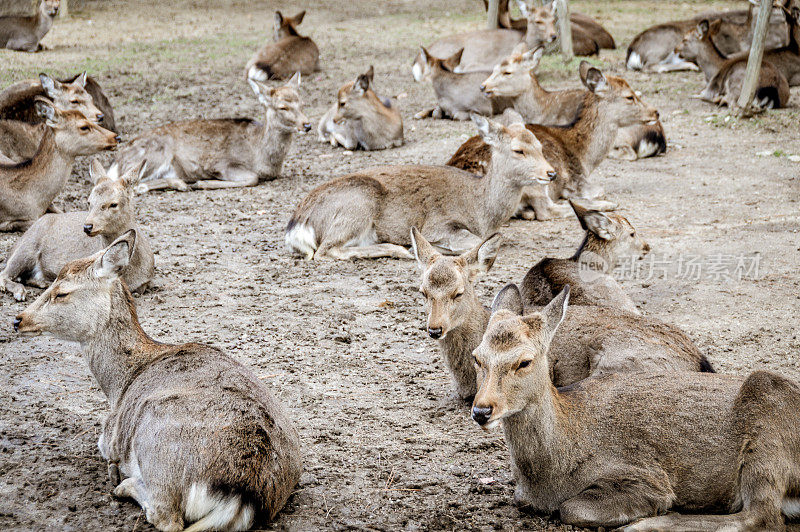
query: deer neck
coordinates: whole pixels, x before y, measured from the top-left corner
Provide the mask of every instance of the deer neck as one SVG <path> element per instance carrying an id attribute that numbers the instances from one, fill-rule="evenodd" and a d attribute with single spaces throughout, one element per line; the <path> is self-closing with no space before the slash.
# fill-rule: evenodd
<path id="1" fill-rule="evenodd" d="M 726 58 L 715 45 L 711 39 L 709 39 L 703 43 L 697 56 L 696 63 L 704 73 L 707 82 L 711 80 L 719 71 Z"/>
<path id="2" fill-rule="evenodd" d="M 38 39 L 41 40 L 49 31 L 52 27 L 55 18 L 50 16 L 44 12 L 44 3 L 42 3 L 36 13 L 34 23 L 34 31 Z"/>
<path id="3" fill-rule="evenodd" d="M 489 321 L 490 313 L 481 303 L 473 289 L 469 297 L 469 305 L 464 322 L 448 332 L 444 339 L 438 341 L 448 363 L 452 366 L 461 363 L 473 369 L 471 355 L 481 342 Z"/>
<path id="4" fill-rule="evenodd" d="M 74 162 L 75 156 L 60 149 L 55 140 L 55 133 L 50 127 L 46 127 L 38 148 L 28 167 L 23 169 L 23 178 L 25 182 L 25 188 L 29 194 L 35 194 L 39 201 L 42 212 L 49 206 L 53 200 L 63 188 L 70 176 Z"/>
<path id="5" fill-rule="evenodd" d="M 495 148 L 491 148 L 492 153 L 485 176 L 477 182 L 474 191 L 478 196 L 476 205 L 482 205 L 482 235 L 486 237 L 490 233 L 495 231 L 513 215 L 521 199 L 523 187 L 515 183 L 514 169 L 506 167 L 505 162 L 506 155 L 499 156 Z"/>
<path id="6" fill-rule="evenodd" d="M 84 355 L 95 378 L 112 406 L 116 405 L 129 385 L 148 363 L 157 358 L 165 346 L 154 341 L 144 332 L 139 323 L 131 294 L 120 282 L 116 282 L 112 289 L 109 319 L 88 342 L 83 343 Z"/>
<path id="7" fill-rule="evenodd" d="M 268 110 L 266 114 L 266 121 L 265 125 L 261 131 L 256 157 L 256 167 L 260 169 L 260 174 L 270 177 L 278 177 L 281 172 L 282 166 L 291 144 L 293 132 L 293 128 L 288 128 L 276 119 L 272 111 Z"/>
<path id="8" fill-rule="evenodd" d="M 538 117 L 542 116 L 546 107 L 550 104 L 549 97 L 552 94 L 542 88 L 535 76 L 530 76 L 530 83 L 527 89 L 520 94 L 511 98 L 513 108 L 528 122 L 538 122 Z"/>
<path id="9" fill-rule="evenodd" d="M 605 273 L 609 272 L 615 268 L 617 263 L 618 258 L 608 243 L 595 235 L 591 232 L 587 231 L 583 241 L 575 254 L 572 258 L 573 261 L 578 261 L 583 257 L 585 261 L 581 263 L 586 267 Z M 603 260 L 594 260 L 598 257 Z"/>
<path id="10" fill-rule="evenodd" d="M 587 92 L 581 105 L 577 119 L 573 125 L 562 127 L 563 134 L 561 135 L 567 148 L 578 157 L 588 176 L 605 159 L 614 143 L 619 127 L 615 118 L 608 112 L 602 112 L 602 100 L 590 92 Z"/>

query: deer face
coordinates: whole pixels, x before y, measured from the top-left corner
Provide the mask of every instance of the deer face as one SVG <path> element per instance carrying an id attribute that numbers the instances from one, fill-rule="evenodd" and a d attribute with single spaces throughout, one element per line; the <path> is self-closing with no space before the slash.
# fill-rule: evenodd
<path id="1" fill-rule="evenodd" d="M 61 83 L 45 74 L 40 74 L 39 78 L 46 95 L 51 99 L 56 107 L 62 110 L 77 110 L 87 117 L 97 122 L 101 121 L 103 117 L 102 112 L 97 108 L 91 95 L 85 90 L 86 78 L 87 75 L 85 71 L 71 83 Z"/>
<path id="2" fill-rule="evenodd" d="M 632 255 L 642 258 L 650 251 L 650 246 L 638 233 L 629 221 L 624 217 L 618 214 L 585 209 L 574 202 L 570 202 L 584 230 L 590 232 L 590 238 L 584 250 L 593 252 L 614 260 L 618 257 Z"/>
<path id="3" fill-rule="evenodd" d="M 56 145 L 64 152 L 71 156 L 92 155 L 101 151 L 114 149 L 117 145 L 119 139 L 117 134 L 103 128 L 78 111 L 62 111 L 57 109 L 48 101 L 40 98 L 35 101 L 35 106 L 38 114 L 45 119 L 45 124 L 54 130 Z"/>
<path id="4" fill-rule="evenodd" d="M 347 83 L 339 89 L 337 96 L 337 110 L 332 120 L 338 124 L 344 119 L 357 120 L 375 113 L 375 105 L 380 105 L 370 88 L 374 73 L 372 65 L 367 72 L 358 76 L 355 81 Z"/>
<path id="5" fill-rule="evenodd" d="M 719 29 L 721 25 L 721 20 L 717 20 L 710 23 L 708 20 L 702 20 L 696 27 L 686 33 L 681 41 L 676 47 L 674 51 L 681 59 L 691 62 L 697 62 L 699 57 L 707 47 L 711 45 L 710 39 Z"/>
<path id="6" fill-rule="evenodd" d="M 531 86 L 531 77 L 544 51 L 544 47 L 540 47 L 535 50 L 512 54 L 494 67 L 492 74 L 480 87 L 483 92 L 489 96 L 510 97 L 516 97 L 528 91 Z"/>
<path id="7" fill-rule="evenodd" d="M 90 173 L 94 186 L 89 197 L 89 212 L 83 226 L 84 232 L 89 236 L 106 235 L 115 236 L 120 234 L 133 223 L 133 188 L 138 182 L 139 167 L 129 170 L 119 179 L 114 180 L 108 178 L 100 163 L 95 158 L 90 169 Z"/>
<path id="8" fill-rule="evenodd" d="M 586 87 L 602 100 L 601 107 L 601 112 L 606 113 L 611 116 L 619 127 L 623 127 L 644 124 L 655 124 L 659 117 L 658 111 L 653 107 L 645 103 L 633 90 L 623 78 L 615 76 L 606 76 L 596 68 L 584 61 L 580 66 L 580 77 Z"/>
<path id="9" fill-rule="evenodd" d="M 528 23 L 527 27 L 526 42 L 531 49 L 554 42 L 557 38 L 556 21 L 555 15 L 553 11 L 554 5 L 552 9 L 546 7 L 536 8 L 530 11 L 526 16 Z"/>
<path id="10" fill-rule="evenodd" d="M 60 0 L 43 0 L 41 3 L 41 9 L 44 14 L 50 17 L 55 17 L 58 13 L 60 6 Z"/>
<path id="11" fill-rule="evenodd" d="M 248 80 L 256 91 L 260 102 L 267 108 L 267 121 L 274 121 L 287 130 L 295 129 L 301 132 L 308 132 L 311 128 L 311 122 L 303 112 L 299 95 L 300 77 L 299 71 L 283 86 L 273 88 L 266 84 L 259 81 Z"/>

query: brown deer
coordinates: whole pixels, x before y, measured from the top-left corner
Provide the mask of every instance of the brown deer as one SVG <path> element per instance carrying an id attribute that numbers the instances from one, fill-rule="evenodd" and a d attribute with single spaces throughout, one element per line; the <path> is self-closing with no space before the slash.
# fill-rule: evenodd
<path id="1" fill-rule="evenodd" d="M 554 2 L 548 7 L 536 7 L 529 9 L 524 2 L 519 2 L 523 15 L 528 22 L 525 41 L 529 48 L 535 48 L 555 41 L 558 35 L 556 29 L 556 3 Z M 584 26 L 575 23 L 571 20 L 571 32 L 574 54 L 578 56 L 589 56 L 598 54 L 601 47 L 600 44 Z M 603 30 L 602 40 L 607 43 L 606 36 L 611 37 Z"/>
<path id="2" fill-rule="evenodd" d="M 705 74 L 707 85 L 697 97 L 703 100 L 720 105 L 725 104 L 732 109 L 737 107 L 747 65 L 747 56 L 734 56 L 730 59 L 726 58 L 714 44 L 712 38 L 720 29 L 721 21 L 701 20 L 695 28 L 687 32 L 680 44 L 676 47 L 675 51 L 681 59 L 696 63 Z M 758 108 L 776 108 L 785 107 L 791 95 L 788 82 L 783 74 L 769 61 L 763 60 L 753 105 Z"/>
<path id="3" fill-rule="evenodd" d="M 33 16 L 8 16 L 0 17 L 0 48 L 29 52 L 37 52 L 43 49 L 40 42 L 52 27 L 55 17 L 58 13 L 60 5 L 60 0 L 40 0 L 37 11 Z"/>
<path id="4" fill-rule="evenodd" d="M 101 127 L 78 111 L 60 111 L 49 101 L 41 99 L 36 102 L 37 108 L 45 120 L 46 128 L 36 153 L 33 158 L 14 165 L 0 165 L 0 231 L 23 231 L 28 229 L 38 217 L 45 213 L 70 177 L 75 158 L 81 155 L 92 155 L 104 150 L 111 150 L 117 146 L 118 138 L 116 134 Z"/>
<path id="5" fill-rule="evenodd" d="M 544 306 L 567 285 L 572 286 L 571 301 L 576 305 L 591 305 L 617 308 L 636 314 L 640 314 L 633 300 L 610 274 L 622 256 L 637 255 L 641 258 L 649 252 L 650 246 L 642 239 L 629 221 L 621 215 L 590 210 L 570 201 L 582 228 L 586 233 L 580 246 L 574 255 L 567 259 L 544 258 L 526 273 L 521 285 L 522 298 L 526 306 Z"/>
<path id="6" fill-rule="evenodd" d="M 584 60 L 579 67 L 581 81 L 589 90 L 585 95 L 578 118 L 572 125 L 564 127 L 529 124 L 525 126 L 541 141 L 545 157 L 556 170 L 558 177 L 545 191 L 540 187 L 531 187 L 525 191 L 521 211 L 524 218 L 548 219 L 553 217 L 566 215 L 569 211 L 553 204 L 553 200 L 564 198 L 580 199 L 584 202 L 591 201 L 591 208 L 597 210 L 613 210 L 617 206 L 611 202 L 594 199 L 602 194 L 602 188 L 588 182 L 589 175 L 611 150 L 619 128 L 629 126 L 654 123 L 658 118 L 658 111 L 640 99 L 624 79 L 614 76 L 607 76 Z M 446 164 L 481 174 L 490 160 L 491 152 L 479 137 L 472 137 L 463 144 Z"/>
<path id="7" fill-rule="evenodd" d="M 349 150 L 360 148 L 366 150 L 378 150 L 401 146 L 403 142 L 403 125 L 401 115 L 388 98 L 380 99 L 373 89 L 374 70 L 371 65 L 368 71 L 340 87 L 337 94 L 337 100 L 320 121 L 317 129 L 319 140 L 335 146 L 340 145 Z"/>
<path id="8" fill-rule="evenodd" d="M 46 128 L 45 124 L 31 124 L 15 120 L 0 120 L 0 153 L 5 159 L 7 164 L 16 164 L 26 160 L 32 159 L 36 152 L 43 136 Z"/>
<path id="9" fill-rule="evenodd" d="M 767 61 L 783 74 L 790 86 L 796 86 L 800 85 L 800 22 L 800 6 L 791 6 L 791 1 L 788 0 L 785 7 L 776 1 L 776 7 L 780 8 L 784 13 L 786 22 L 789 28 L 789 41 L 787 45 L 782 47 L 764 50 L 763 61 Z M 741 57 L 746 57 L 743 52 Z M 731 59 L 740 56 L 732 56 Z"/>
<path id="10" fill-rule="evenodd" d="M 481 137 L 491 147 L 492 157 L 485 176 L 480 177 L 452 167 L 398 165 L 373 167 L 334 179 L 312 190 L 294 211 L 286 230 L 286 243 L 289 248 L 309 260 L 326 258 L 339 259 L 390 257 L 413 259 L 406 247 L 410 245 L 410 227 L 415 226 L 440 250 L 453 254 L 462 253 L 493 233 L 510 218 L 519 203 L 523 187 L 537 183 L 547 183 L 555 178 L 555 172 L 542 156 L 540 141 L 520 123 L 506 127 L 478 115 L 472 115 Z"/>
<path id="11" fill-rule="evenodd" d="M 680 329 L 662 322 L 613 308 L 584 306 L 570 308 L 564 325 L 554 339 L 550 351 L 550 372 L 554 386 L 566 386 L 588 377 L 623 371 L 713 371 L 712 366 Z M 412 247 L 422 274 L 420 291 L 425 299 L 428 313 L 426 330 L 429 336 L 438 340 L 443 357 L 453 379 L 456 392 L 462 399 L 471 400 L 476 391 L 476 376 L 472 352 L 479 346 L 491 314 L 481 303 L 475 291 L 475 283 L 478 275 L 489 270 L 495 261 L 501 239 L 500 235 L 493 235 L 471 250 L 457 257 L 446 257 L 437 252 L 416 229 L 412 227 Z"/>
<path id="12" fill-rule="evenodd" d="M 94 159 L 89 171 L 94 185 L 89 197 L 89 211 L 54 214 L 46 214 L 40 218 L 21 236 L 12 249 L 4 269 L 0 274 L 0 291 L 10 291 L 17 301 L 24 301 L 27 295 L 24 284 L 46 289 L 68 262 L 91 255 L 106 247 L 121 235 L 131 229 L 136 229 L 133 188 L 138 180 L 138 169 L 134 168 L 117 180 L 110 180 L 99 161 Z M 147 238 L 139 231 L 130 262 L 121 276 L 132 292 L 142 292 L 152 279 L 154 271 L 154 256 Z"/>
<path id="13" fill-rule="evenodd" d="M 296 28 L 303 20 L 306 12 L 302 11 L 293 17 L 285 17 L 277 10 L 274 17 L 274 42 L 265 44 L 247 63 L 246 70 L 248 80 L 263 82 L 270 79 L 288 79 L 298 71 L 305 76 L 319 70 L 319 51 L 317 46 L 311 38 L 299 35 Z"/>
<path id="14" fill-rule="evenodd" d="M 431 56 L 423 46 L 422 51 L 429 67 L 423 80 L 430 80 L 436 96 L 437 103 L 436 107 L 419 112 L 415 115 L 415 119 L 434 118 L 451 118 L 455 120 L 468 120 L 472 112 L 486 116 L 498 114 L 511 105 L 507 99 L 491 97 L 481 91 L 480 86 L 488 71 L 456 72 L 456 68 L 461 60 L 463 49 L 458 51 L 450 57 L 442 59 Z"/>
<path id="15" fill-rule="evenodd" d="M 687 530 L 783 530 L 782 510 L 789 516 L 797 513 L 797 488 L 800 484 L 800 389 L 796 383 L 770 372 L 756 371 L 746 378 L 712 373 L 682 372 L 656 372 L 620 373 L 589 378 L 563 388 L 555 388 L 550 381 L 548 350 L 567 311 L 569 291 L 568 287 L 541 311 L 522 314 L 517 290 L 512 284 L 495 297 L 487 330 L 474 354 L 479 385 L 472 407 L 472 419 L 486 430 L 502 424 L 516 483 L 514 502 L 536 513 L 557 514 L 564 524 L 579 527 L 622 527 L 626 531 Z M 664 514 L 669 510 L 685 511 L 696 515 Z"/>
<path id="16" fill-rule="evenodd" d="M 177 531 L 192 523 L 186 530 L 244 530 L 250 527 L 258 513 L 273 518 L 284 505 L 298 481 L 302 470 L 299 437 L 285 410 L 253 372 L 217 348 L 197 343 L 168 344 L 152 340 L 141 328 L 132 297 L 121 276 L 130 263 L 137 234 L 131 229 L 94 256 L 69 262 L 52 285 L 14 320 L 14 329 L 25 335 L 45 334 L 80 343 L 90 369 L 111 407 L 98 443 L 100 453 L 106 461 L 116 497 L 131 497 L 143 508 L 147 520 L 159 531 Z"/>
<path id="17" fill-rule="evenodd" d="M 300 74 L 296 73 L 284 86 L 272 88 L 259 81 L 251 81 L 266 112 L 265 125 L 250 119 L 199 119 L 170 123 L 140 135 L 119 152 L 114 163 L 109 170 L 109 175 L 113 178 L 144 162 L 142 181 L 135 191 L 142 193 L 154 190 L 171 189 L 186 191 L 191 188 L 204 189 L 217 189 L 255 186 L 261 180 L 278 178 L 295 130 L 308 131 L 312 126 L 302 110 L 299 94 Z"/>

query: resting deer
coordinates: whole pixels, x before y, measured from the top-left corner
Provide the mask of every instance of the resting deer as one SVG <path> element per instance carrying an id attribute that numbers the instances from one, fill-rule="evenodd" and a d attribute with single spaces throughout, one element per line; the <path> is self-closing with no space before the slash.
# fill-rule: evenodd
<path id="1" fill-rule="evenodd" d="M 585 95 L 578 118 L 572 125 L 564 127 L 527 124 L 527 128 L 541 141 L 545 158 L 556 170 L 558 177 L 547 189 L 540 187 L 529 187 L 524 193 L 521 214 L 526 219 L 544 219 L 567 216 L 569 212 L 568 208 L 553 204 L 554 199 L 565 198 L 580 199 L 584 202 L 590 201 L 594 210 L 612 210 L 617 206 L 611 202 L 594 199 L 602 194 L 602 188 L 588 182 L 589 175 L 611 150 L 619 128 L 628 126 L 650 124 L 658 120 L 658 111 L 640 99 L 624 79 L 614 76 L 607 76 L 584 61 L 580 66 L 581 81 L 589 90 Z M 473 137 L 462 144 L 446 164 L 481 174 L 491 159 L 491 152 L 479 137 Z"/>
<path id="2" fill-rule="evenodd" d="M 118 237 L 129 230 L 138 228 L 136 223 L 133 188 L 138 181 L 138 169 L 134 168 L 117 180 L 110 180 L 99 161 L 94 159 L 89 171 L 94 185 L 89 197 L 89 211 L 54 214 L 46 214 L 37 220 L 17 241 L 11 251 L 4 270 L 0 272 L 0 291 L 9 290 L 17 301 L 24 301 L 27 295 L 24 284 L 46 289 L 68 262 L 91 255 L 108 246 Z M 122 274 L 123 279 L 132 292 L 142 292 L 152 279 L 154 271 L 154 256 L 147 238 L 139 231 L 130 262 Z"/>
<path id="3" fill-rule="evenodd" d="M 317 131 L 320 141 L 327 142 L 334 146 L 340 145 L 349 150 L 360 148 L 366 150 L 378 150 L 401 146 L 403 142 L 403 125 L 401 115 L 388 98 L 380 99 L 373 89 L 374 70 L 371 65 L 368 71 L 342 86 L 338 91 L 336 102 L 320 120 Z"/>
<path id="4" fill-rule="evenodd" d="M 522 314 L 518 291 L 512 284 L 495 297 L 487 330 L 474 354 L 479 386 L 472 406 L 472 418 L 487 430 L 501 424 L 511 457 L 512 470 L 517 484 L 514 497 L 518 504 L 540 514 L 558 514 L 562 523 L 579 527 L 624 527 L 625 531 L 688 530 L 783 530 L 782 510 L 789 515 L 797 513 L 797 487 L 800 483 L 800 389 L 794 382 L 773 373 L 758 370 L 746 378 L 712 373 L 674 372 L 619 373 L 586 379 L 557 390 L 550 381 L 548 350 L 567 311 L 569 289 L 565 290 L 539 312 Z M 723 510 L 728 515 L 660 515 L 670 510 L 717 513 Z"/>
<path id="5" fill-rule="evenodd" d="M 55 17 L 58 13 L 60 5 L 60 0 L 40 0 L 36 14 L 32 16 L 8 16 L 0 17 L 0 48 L 29 52 L 37 52 L 43 49 L 40 42 L 52 27 Z"/>
<path id="6" fill-rule="evenodd" d="M 246 68 L 247 77 L 251 81 L 265 81 L 271 79 L 284 79 L 289 78 L 298 72 L 304 75 L 308 75 L 319 69 L 319 51 L 317 46 L 311 38 L 299 35 L 296 28 L 304 19 L 305 10 L 292 17 L 285 17 L 277 10 L 274 17 L 274 42 L 265 44 L 248 62 Z"/>
<path id="7" fill-rule="evenodd" d="M 410 245 L 410 228 L 415 225 L 438 249 L 455 255 L 467 250 L 495 231 L 510 218 L 519 202 L 523 187 L 537 183 L 547 183 L 556 177 L 553 169 L 544 159 L 539 141 L 521 123 L 506 127 L 478 115 L 472 115 L 481 137 L 490 145 L 493 157 L 483 178 L 452 167 L 399 165 L 373 167 L 332 180 L 312 190 L 294 211 L 286 230 L 286 243 L 289 248 L 309 260 L 324 258 L 340 259 L 389 257 L 413 259 L 406 247 Z"/>
<path id="8" fill-rule="evenodd" d="M 555 41 L 558 35 L 556 28 L 556 2 L 551 3 L 549 7 L 535 7 L 529 10 L 524 2 L 519 2 L 523 15 L 528 21 L 525 41 L 529 48 L 535 48 Z M 571 20 L 571 33 L 574 54 L 580 56 L 589 56 L 598 54 L 601 47 L 600 44 L 584 26 L 575 23 Z M 613 45 L 613 38 L 601 27 L 603 34 L 602 39 L 607 45 L 607 39 L 610 38 Z"/>
<path id="9" fill-rule="evenodd" d="M 636 314 L 640 314 L 633 300 L 610 274 L 622 256 L 637 255 L 641 258 L 649 252 L 650 248 L 629 221 L 621 215 L 590 210 L 574 202 L 570 202 L 585 234 L 583 241 L 574 255 L 567 259 L 544 258 L 527 272 L 521 284 L 523 300 L 526 306 L 544 306 L 567 285 L 572 286 L 571 301 L 576 305 L 593 305 L 617 308 Z"/>
<path id="10" fill-rule="evenodd" d="M 584 306 L 570 308 L 564 325 L 554 339 L 550 355 L 550 372 L 554 386 L 566 386 L 587 377 L 622 371 L 714 371 L 709 362 L 679 328 L 662 322 L 613 308 Z M 462 399 L 471 400 L 476 392 L 476 376 L 472 353 L 480 343 L 489 320 L 489 312 L 481 303 L 475 291 L 476 277 L 492 268 L 502 237 L 494 234 L 474 248 L 457 257 L 446 257 L 437 252 L 416 229 L 412 227 L 412 247 L 422 274 L 420 291 L 425 299 L 428 312 L 427 332 L 430 337 L 438 340 L 442 354 L 453 379 L 456 391 Z"/>
<path id="11" fill-rule="evenodd" d="M 422 51 L 429 67 L 427 73 L 423 79 L 431 81 L 436 96 L 437 104 L 434 108 L 422 111 L 415 115 L 416 120 L 430 117 L 437 118 L 451 118 L 455 120 L 467 120 L 471 113 L 475 113 L 488 116 L 500 113 L 510 104 L 506 99 L 489 97 L 480 90 L 481 81 L 488 75 L 488 71 L 456 72 L 456 68 L 461 60 L 463 49 L 458 51 L 450 57 L 442 59 L 431 56 L 423 46 Z"/>
<path id="12" fill-rule="evenodd" d="M 5 159 L 5 164 L 14 165 L 26 160 L 30 160 L 35 155 L 45 131 L 46 127 L 44 124 L 31 124 L 15 120 L 0 120 L 0 153 Z"/>
<path id="13" fill-rule="evenodd" d="M 78 111 L 60 111 L 48 101 L 41 99 L 36 102 L 37 109 L 45 119 L 45 131 L 36 153 L 32 159 L 13 165 L 0 165 L 0 231 L 25 231 L 48 209 L 52 209 L 52 202 L 63 188 L 71 174 L 75 158 L 81 155 L 92 155 L 104 150 L 111 150 L 117 146 L 118 138 L 116 134 L 101 127 Z"/>
<path id="14" fill-rule="evenodd" d="M 687 32 L 680 44 L 676 47 L 675 51 L 681 59 L 696 63 L 705 74 L 707 85 L 697 97 L 705 101 L 721 105 L 725 104 L 736 109 L 747 66 L 747 56 L 735 56 L 729 59 L 725 57 L 713 43 L 712 36 L 718 32 L 721 24 L 719 20 L 711 22 L 703 19 L 695 28 Z M 768 61 L 763 61 L 753 104 L 756 108 L 778 108 L 786 105 L 791 95 L 788 83 L 784 75 Z"/>
<path id="15" fill-rule="evenodd" d="M 308 131 L 312 127 L 302 110 L 299 94 L 300 76 L 298 72 L 283 86 L 272 88 L 261 82 L 252 82 L 261 103 L 267 108 L 265 125 L 250 119 L 199 119 L 170 123 L 140 135 L 119 152 L 114 163 L 109 170 L 109 175 L 113 178 L 144 162 L 142 181 L 135 190 L 139 193 L 164 189 L 187 191 L 191 188 L 202 189 L 217 189 L 256 186 L 260 180 L 273 179 L 279 176 L 295 130 Z"/>
<path id="16" fill-rule="evenodd" d="M 554 125 L 568 125 L 574 123 L 578 116 L 586 94 L 586 89 L 571 89 L 555 91 L 548 91 L 539 84 L 535 71 L 544 52 L 544 46 L 528 51 L 526 43 L 520 43 L 513 53 L 496 66 L 491 75 L 481 84 L 481 90 L 489 96 L 506 98 L 527 123 Z M 666 152 L 666 141 L 661 123 L 657 121 L 655 125 L 640 125 L 620 128 L 613 149 L 624 158 L 631 160 L 657 155 Z"/>
<path id="17" fill-rule="evenodd" d="M 130 292 L 121 277 L 135 250 L 136 232 L 131 229 L 94 256 L 67 263 L 51 286 L 13 321 L 15 330 L 27 335 L 47 334 L 81 344 L 85 359 L 111 407 L 97 445 L 108 466 L 116 497 L 131 497 L 141 506 L 149 523 L 163 531 L 192 530 L 244 530 L 250 527 L 257 513 L 273 518 L 284 505 L 299 479 L 302 469 L 298 434 L 281 404 L 250 370 L 215 347 L 194 343 L 172 345 L 154 341 L 141 328 Z"/>
<path id="18" fill-rule="evenodd" d="M 800 6 L 791 6 L 791 1 L 787 1 L 785 7 L 776 1 L 776 6 L 783 10 L 789 30 L 789 41 L 787 45 L 782 47 L 764 50 L 763 61 L 767 61 L 783 74 L 790 86 L 796 86 L 800 85 L 800 22 Z"/>

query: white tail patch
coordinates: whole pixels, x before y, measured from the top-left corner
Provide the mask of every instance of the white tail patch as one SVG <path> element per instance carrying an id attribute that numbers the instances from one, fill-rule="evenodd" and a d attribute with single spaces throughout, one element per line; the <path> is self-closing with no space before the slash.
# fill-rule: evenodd
<path id="1" fill-rule="evenodd" d="M 645 140 L 641 141 L 637 148 L 637 154 L 639 158 L 644 158 L 649 157 L 655 154 L 659 148 L 659 144 Z"/>
<path id="2" fill-rule="evenodd" d="M 193 483 L 185 499 L 185 508 L 184 512 L 185 520 L 190 522 L 194 521 L 192 525 L 185 529 L 185 532 L 194 532 L 206 530 L 229 530 L 236 531 L 249 529 L 252 524 L 254 517 L 254 509 L 249 506 L 242 506 L 240 496 L 223 496 L 211 494 L 206 485 Z"/>
<path id="3" fill-rule="evenodd" d="M 629 56 L 627 62 L 627 68 L 633 70 L 641 70 L 644 66 L 641 56 L 635 51 L 632 51 Z"/>
<path id="4" fill-rule="evenodd" d="M 317 248 L 317 242 L 314 228 L 309 225 L 302 223 L 298 223 L 286 232 L 285 241 L 287 246 L 292 250 L 304 256 L 308 260 L 312 259 Z"/>
<path id="5" fill-rule="evenodd" d="M 420 82 L 423 76 L 423 69 L 420 63 L 419 57 L 414 63 L 412 67 L 412 74 L 415 81 Z"/>
<path id="6" fill-rule="evenodd" d="M 254 65 L 249 68 L 248 73 L 248 79 L 254 81 L 259 81 L 263 82 L 267 81 L 267 73 L 261 69 Z"/>

